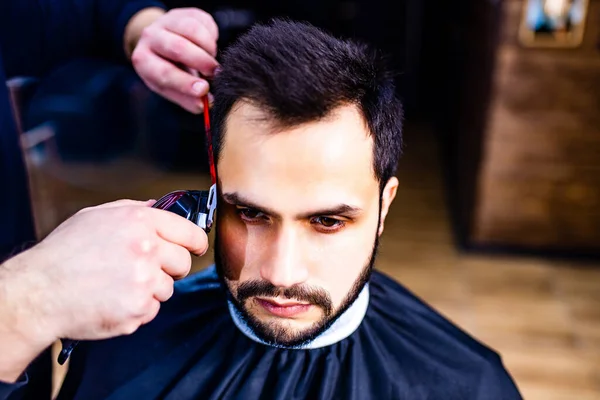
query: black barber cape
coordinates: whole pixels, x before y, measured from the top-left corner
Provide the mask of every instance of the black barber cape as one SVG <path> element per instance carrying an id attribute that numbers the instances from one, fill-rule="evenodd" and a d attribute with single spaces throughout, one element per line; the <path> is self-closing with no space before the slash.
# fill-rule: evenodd
<path id="1" fill-rule="evenodd" d="M 157 318 L 131 335 L 93 343 L 82 343 L 73 351 L 70 369 L 58 400 L 79 399 L 83 400 L 182 399 L 324 399 L 493 400 L 510 400 L 521 399 L 519 392 L 496 353 L 473 339 L 441 316 L 399 284 L 378 271 L 374 273 L 368 286 L 364 317 L 350 335 L 332 344 L 312 349 L 285 349 L 262 344 L 242 331 L 244 327 L 237 324 L 224 287 L 220 284 L 214 266 L 177 282 L 174 296 L 164 304 Z"/>

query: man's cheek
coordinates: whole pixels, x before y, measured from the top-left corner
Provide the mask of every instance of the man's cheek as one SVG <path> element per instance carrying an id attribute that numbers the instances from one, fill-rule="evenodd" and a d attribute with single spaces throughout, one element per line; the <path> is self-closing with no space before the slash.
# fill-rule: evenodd
<path id="1" fill-rule="evenodd" d="M 330 242 L 327 251 L 319 252 L 321 256 L 319 261 L 314 264 L 316 267 L 311 271 L 312 277 L 312 283 L 325 289 L 329 292 L 336 307 L 341 303 L 351 289 L 353 285 L 363 271 L 367 263 L 372 250 L 372 244 L 359 243 L 356 236 L 355 240 L 341 241 L 336 244 Z"/>
<path id="2" fill-rule="evenodd" d="M 344 269 L 342 265 L 336 270 L 341 271 L 335 276 L 330 276 L 326 288 L 329 292 L 335 307 L 339 307 L 341 303 L 346 297 L 360 273 L 355 268 L 349 269 L 347 263 Z M 354 263 L 356 263 L 355 259 Z"/>
<path id="3" fill-rule="evenodd" d="M 355 265 L 361 262 L 352 256 L 350 249 L 340 250 L 330 248 L 328 252 L 319 253 L 323 255 L 318 262 L 313 262 L 311 270 L 310 284 L 320 287 L 328 291 L 335 306 L 336 306 L 350 289 L 355 278 Z"/>
<path id="4" fill-rule="evenodd" d="M 246 261 L 246 254 L 248 235 L 247 230 L 244 225 L 229 216 L 224 216 L 219 226 L 219 237 L 221 256 L 224 262 L 228 279 L 233 280 L 239 280 L 244 265 Z"/>

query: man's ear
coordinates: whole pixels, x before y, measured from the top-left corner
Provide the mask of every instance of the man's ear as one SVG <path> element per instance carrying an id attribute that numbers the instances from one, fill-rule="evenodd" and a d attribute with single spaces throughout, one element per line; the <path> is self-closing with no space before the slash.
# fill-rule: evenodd
<path id="1" fill-rule="evenodd" d="M 383 190 L 382 194 L 381 205 L 381 209 L 380 224 L 378 233 L 379 237 L 383 232 L 385 219 L 387 215 L 392 202 L 395 198 L 399 184 L 399 180 L 395 177 L 391 177 L 388 181 Z"/>

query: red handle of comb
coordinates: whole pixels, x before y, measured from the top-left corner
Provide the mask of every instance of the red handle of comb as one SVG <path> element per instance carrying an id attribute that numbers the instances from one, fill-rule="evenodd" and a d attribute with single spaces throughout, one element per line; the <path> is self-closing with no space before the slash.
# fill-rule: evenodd
<path id="1" fill-rule="evenodd" d="M 207 143 L 209 163 L 210 172 L 212 184 L 215 185 L 217 180 L 216 175 L 216 170 L 214 161 L 211 130 L 210 119 L 210 106 L 208 94 L 202 97 L 205 129 Z M 197 70 L 188 69 L 190 73 L 196 77 L 201 77 Z"/>
<path id="2" fill-rule="evenodd" d="M 216 171 L 214 162 L 213 149 L 209 111 L 210 107 L 208 95 L 203 96 L 204 120 L 206 137 L 207 143 L 210 172 L 212 184 L 216 184 Z"/>

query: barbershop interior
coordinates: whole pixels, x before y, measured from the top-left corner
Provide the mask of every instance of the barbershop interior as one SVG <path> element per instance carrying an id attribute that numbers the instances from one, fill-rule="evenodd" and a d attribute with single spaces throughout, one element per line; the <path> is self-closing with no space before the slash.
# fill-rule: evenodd
<path id="1" fill-rule="evenodd" d="M 389 275 L 471 335 L 497 351 L 526 400 L 600 400 L 600 0 L 485 0 L 454 2 L 436 0 L 364 1 L 360 0 L 220 1 L 166 0 L 168 8 L 199 7 L 210 13 L 219 27 L 219 52 L 225 49 L 255 23 L 281 16 L 308 22 L 338 35 L 366 41 L 386 53 L 397 72 L 396 83 L 404 107 L 403 152 L 397 171 L 399 189 L 387 217 L 375 268 Z M 81 208 L 122 199 L 151 200 L 178 189 L 206 190 L 211 184 L 203 114 L 195 115 L 152 92 L 129 65 L 99 58 L 81 58 L 60 66 L 43 78 L 19 77 L 8 81 L 30 185 L 36 232 L 41 239 Z M 53 349 L 53 393 L 57 394 L 68 366 L 55 363 L 60 345 Z M 193 258 L 192 274 L 214 263 L 211 249 L 205 256 Z"/>

